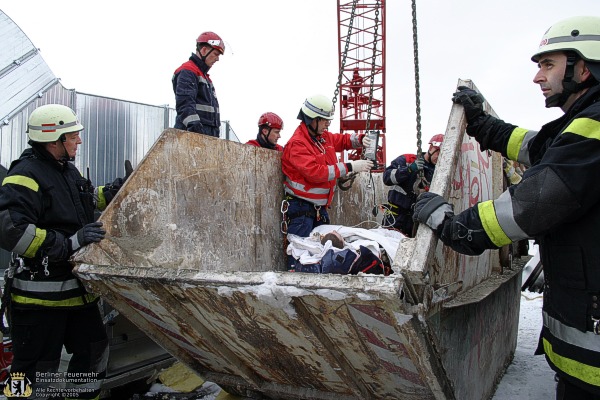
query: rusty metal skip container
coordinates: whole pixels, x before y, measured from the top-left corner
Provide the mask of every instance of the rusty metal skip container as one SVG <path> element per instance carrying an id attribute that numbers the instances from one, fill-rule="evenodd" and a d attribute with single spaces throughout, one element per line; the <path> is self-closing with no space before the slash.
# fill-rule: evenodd
<path id="1" fill-rule="evenodd" d="M 521 274 L 502 265 L 499 251 L 488 251 L 479 257 L 462 256 L 442 246 L 427 227 L 420 227 L 415 238 L 402 241 L 390 276 L 286 273 L 280 208 L 283 195 L 280 153 L 183 131 L 166 129 L 101 217 L 108 235 L 100 244 L 87 246 L 75 256 L 76 272 L 90 290 L 99 294 L 170 353 L 206 379 L 216 383 L 229 392 L 254 398 L 297 399 L 488 399 L 516 349 Z M 502 192 L 502 165 L 500 155 L 480 151 L 477 143 L 464 134 L 465 125 L 462 107 L 454 105 L 431 189 L 452 202 L 456 212 Z M 361 174 L 350 191 L 336 194 L 330 213 L 333 223 L 351 226 L 372 218 L 373 202 L 385 202 L 386 194 L 380 174 Z M 470 81 L 459 81 L 459 85 L 472 85 Z"/>

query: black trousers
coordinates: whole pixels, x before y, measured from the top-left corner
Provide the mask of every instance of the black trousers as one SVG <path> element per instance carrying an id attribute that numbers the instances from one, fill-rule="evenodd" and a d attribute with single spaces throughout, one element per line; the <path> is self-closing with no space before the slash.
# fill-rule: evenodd
<path id="1" fill-rule="evenodd" d="M 556 375 L 555 380 L 557 380 L 556 396 L 556 400 L 600 400 L 600 395 L 596 395 L 588 392 L 581 388 L 571 383 L 565 379 L 560 378 Z"/>
<path id="2" fill-rule="evenodd" d="M 11 332 L 14 359 L 11 368 L 11 373 L 23 372 L 32 383 L 35 389 L 32 397 L 48 397 L 42 388 L 56 385 L 48 382 L 49 373 L 54 373 L 59 369 L 63 344 L 68 354 L 72 354 L 67 371 L 71 373 L 82 373 L 80 382 L 76 379 L 62 380 L 71 391 L 59 397 L 93 399 L 100 393 L 100 385 L 106 374 L 106 368 L 108 361 L 108 341 L 105 327 L 97 304 L 92 304 L 84 308 L 46 309 L 12 309 Z"/>

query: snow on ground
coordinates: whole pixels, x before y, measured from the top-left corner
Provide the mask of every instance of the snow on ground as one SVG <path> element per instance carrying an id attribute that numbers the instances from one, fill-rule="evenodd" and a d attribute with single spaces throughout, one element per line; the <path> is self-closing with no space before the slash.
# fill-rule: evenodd
<path id="1" fill-rule="evenodd" d="M 543 355 L 535 357 L 534 352 L 537 346 L 539 334 L 542 326 L 542 294 L 525 291 L 521 294 L 520 315 L 517 344 L 514 357 L 500 383 L 492 400 L 547 400 L 555 398 L 555 390 L 554 373 L 548 365 Z"/>

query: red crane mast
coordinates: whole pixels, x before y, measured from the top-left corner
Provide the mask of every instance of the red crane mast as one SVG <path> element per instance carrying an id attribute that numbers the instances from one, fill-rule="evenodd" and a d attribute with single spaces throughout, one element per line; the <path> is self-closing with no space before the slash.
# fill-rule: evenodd
<path id="1" fill-rule="evenodd" d="M 379 144 L 377 152 L 377 162 L 381 171 L 386 164 L 385 113 L 385 0 L 356 0 L 348 1 L 338 0 L 338 33 L 339 69 L 340 73 L 336 90 L 336 99 L 339 91 L 340 107 L 340 132 L 351 131 L 362 133 L 369 131 L 380 131 Z M 348 154 L 350 160 L 360 159 L 362 150 L 358 149 Z"/>

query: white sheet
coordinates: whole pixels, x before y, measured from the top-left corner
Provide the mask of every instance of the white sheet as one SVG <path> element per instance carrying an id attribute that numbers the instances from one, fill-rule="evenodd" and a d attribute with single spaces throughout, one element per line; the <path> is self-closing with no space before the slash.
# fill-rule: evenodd
<path id="1" fill-rule="evenodd" d="M 386 251 L 390 260 L 394 260 L 398 248 L 401 241 L 405 236 L 397 231 L 382 228 L 368 229 L 326 224 L 318 227 L 314 228 L 309 237 L 302 237 L 291 234 L 287 234 L 289 243 L 287 250 L 287 254 L 292 256 L 297 259 L 303 264 L 313 264 L 319 262 L 326 252 L 330 249 L 337 251 L 343 250 L 332 247 L 331 241 L 327 241 L 324 246 L 320 242 L 320 235 L 324 235 L 335 230 L 344 238 L 345 244 L 344 249 L 348 248 L 357 253 L 361 245 L 366 247 L 377 256 L 381 258 L 380 246 Z"/>

